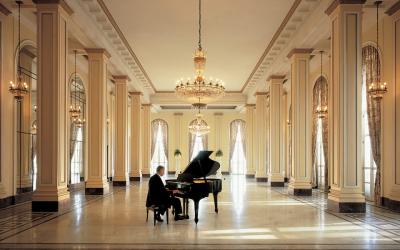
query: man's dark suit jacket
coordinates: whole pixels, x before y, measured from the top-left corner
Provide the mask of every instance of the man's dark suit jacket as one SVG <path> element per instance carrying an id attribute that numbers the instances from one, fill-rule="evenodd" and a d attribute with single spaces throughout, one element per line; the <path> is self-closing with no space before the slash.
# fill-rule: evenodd
<path id="1" fill-rule="evenodd" d="M 155 174 L 150 178 L 149 183 L 149 188 L 146 203 L 146 207 L 149 207 L 153 205 L 158 206 L 164 205 L 168 205 L 169 201 L 169 194 L 163 183 L 161 178 L 159 175 Z"/>

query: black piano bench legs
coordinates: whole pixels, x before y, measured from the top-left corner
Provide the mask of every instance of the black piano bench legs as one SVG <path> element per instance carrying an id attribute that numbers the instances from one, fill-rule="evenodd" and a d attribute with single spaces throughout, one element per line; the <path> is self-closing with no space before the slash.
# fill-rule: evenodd
<path id="1" fill-rule="evenodd" d="M 147 214 L 146 215 L 146 222 L 148 222 L 149 211 L 152 211 L 153 213 L 153 222 L 155 227 L 156 223 L 156 220 L 157 216 L 160 212 L 159 211 L 159 207 L 153 206 L 149 207 L 147 207 L 146 210 Z M 169 224 L 169 208 L 166 209 L 166 214 L 167 224 Z"/>

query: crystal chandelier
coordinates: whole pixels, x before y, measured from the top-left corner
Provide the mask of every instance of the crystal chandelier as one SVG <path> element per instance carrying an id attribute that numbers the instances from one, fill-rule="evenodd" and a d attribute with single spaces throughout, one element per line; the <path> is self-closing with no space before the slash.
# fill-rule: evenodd
<path id="1" fill-rule="evenodd" d="M 387 89 L 386 82 L 382 83 L 380 81 L 380 69 L 378 69 L 378 65 L 377 64 L 376 71 L 375 81 L 371 83 L 368 89 L 368 92 L 371 97 L 376 100 L 380 100 L 384 97 L 383 96 L 387 91 Z M 379 47 L 379 5 L 383 2 L 381 1 L 377 1 L 375 2 L 376 8 L 376 25 L 377 31 L 376 29 L 377 40 L 376 38 L 377 47 Z"/>
<path id="2" fill-rule="evenodd" d="M 193 124 L 189 126 L 189 132 L 192 134 L 199 136 L 207 134 L 210 132 L 210 128 L 207 124 L 203 119 L 203 114 L 200 113 L 200 108 L 199 111 L 197 115 L 196 114 L 196 119 Z"/>
<path id="3" fill-rule="evenodd" d="M 316 112 L 317 117 L 322 119 L 326 117 L 328 113 L 328 109 L 327 105 L 322 105 L 321 96 L 321 94 L 319 94 L 319 104 L 317 108 L 316 109 L 315 114 Z M 320 81 L 322 81 L 322 61 L 323 51 L 320 51 Z"/>
<path id="4" fill-rule="evenodd" d="M 69 112 L 70 112 L 71 118 L 75 121 L 78 116 L 79 118 L 79 116 L 81 112 L 81 108 L 76 102 L 76 96 L 75 96 L 74 100 L 72 100 L 72 96 L 71 94 L 71 104 Z M 77 50 L 74 50 L 74 77 L 73 81 L 74 91 L 74 95 L 76 95 L 76 90 L 77 79 L 76 62 Z M 72 104 L 73 101 L 74 104 Z"/>
<path id="5" fill-rule="evenodd" d="M 199 103 L 208 103 L 216 100 L 224 96 L 225 91 L 224 82 L 218 79 L 208 78 L 207 80 L 204 76 L 204 73 L 206 61 L 206 56 L 201 44 L 201 0 L 199 0 L 199 14 L 198 47 L 193 57 L 195 72 L 196 75 L 193 79 L 188 77 L 186 81 L 182 78 L 176 82 L 175 93 L 176 91 L 177 96 L 182 98 L 191 103 L 193 103 L 199 100 Z"/>
<path id="6" fill-rule="evenodd" d="M 14 98 L 19 101 L 23 99 L 23 97 L 29 93 L 29 88 L 26 82 L 23 81 L 23 75 L 20 63 L 21 47 L 21 42 L 20 35 L 21 27 L 20 29 L 21 21 L 20 17 L 21 7 L 22 1 L 15 1 L 18 5 L 18 57 L 18 65 L 17 74 L 18 72 L 17 79 L 17 84 L 10 80 L 9 91 L 12 95 L 13 94 Z"/>

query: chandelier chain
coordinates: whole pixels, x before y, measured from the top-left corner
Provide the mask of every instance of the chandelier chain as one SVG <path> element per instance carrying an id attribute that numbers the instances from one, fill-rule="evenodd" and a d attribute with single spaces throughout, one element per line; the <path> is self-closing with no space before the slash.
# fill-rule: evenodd
<path id="1" fill-rule="evenodd" d="M 199 14 L 198 33 L 199 38 L 198 39 L 198 47 L 200 51 L 202 49 L 201 42 L 201 27 L 202 29 L 201 22 L 202 17 L 201 12 L 201 0 L 199 0 L 198 10 Z"/>

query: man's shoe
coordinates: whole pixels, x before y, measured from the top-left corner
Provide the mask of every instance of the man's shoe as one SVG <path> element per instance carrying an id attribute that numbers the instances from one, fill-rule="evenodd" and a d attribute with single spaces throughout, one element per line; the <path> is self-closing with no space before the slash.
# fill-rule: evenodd
<path id="1" fill-rule="evenodd" d="M 184 216 L 180 215 L 176 215 L 175 217 L 175 221 L 182 220 L 186 219 L 185 218 Z"/>
<path id="2" fill-rule="evenodd" d="M 156 219 L 158 222 L 163 222 L 163 220 L 160 215 L 158 215 L 157 214 Z"/>

